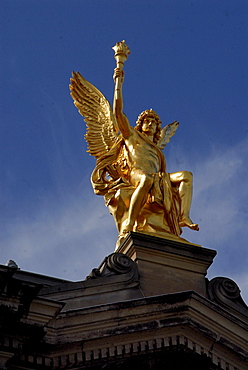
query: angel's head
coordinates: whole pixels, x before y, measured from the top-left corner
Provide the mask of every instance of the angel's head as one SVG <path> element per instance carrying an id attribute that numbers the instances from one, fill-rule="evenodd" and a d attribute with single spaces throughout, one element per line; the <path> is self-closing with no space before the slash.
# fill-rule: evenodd
<path id="1" fill-rule="evenodd" d="M 137 121 L 136 122 L 135 130 L 136 130 L 140 132 L 144 131 L 142 129 L 144 123 L 152 119 L 152 121 L 156 123 L 156 128 L 154 133 L 154 137 L 153 139 L 154 143 L 157 143 L 160 137 L 161 133 L 161 126 L 162 122 L 161 122 L 159 117 L 155 111 L 151 109 L 150 110 L 146 110 L 142 112 L 141 113 L 138 117 Z"/>

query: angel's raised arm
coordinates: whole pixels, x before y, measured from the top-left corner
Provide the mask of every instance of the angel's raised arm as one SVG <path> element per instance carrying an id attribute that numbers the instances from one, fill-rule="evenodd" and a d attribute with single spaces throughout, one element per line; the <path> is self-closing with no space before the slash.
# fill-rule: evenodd
<path id="1" fill-rule="evenodd" d="M 132 133 L 132 129 L 128 120 L 126 116 L 123 112 L 123 101 L 122 90 L 122 86 L 124 79 L 124 73 L 123 69 L 115 68 L 113 77 L 115 84 L 114 96 L 113 105 L 113 112 L 116 117 L 117 122 L 119 129 L 122 134 L 124 138 L 128 138 L 131 134 Z"/>

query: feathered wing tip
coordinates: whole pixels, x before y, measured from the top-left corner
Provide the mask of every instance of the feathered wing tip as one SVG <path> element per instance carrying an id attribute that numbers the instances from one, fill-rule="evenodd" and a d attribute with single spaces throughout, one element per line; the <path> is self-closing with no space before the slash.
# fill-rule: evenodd
<path id="1" fill-rule="evenodd" d="M 94 86 L 89 82 L 78 72 L 73 72 L 70 80 L 71 84 L 69 85 L 71 93 L 70 94 L 74 100 L 74 104 L 78 109 L 80 114 L 83 116 L 86 123 L 87 129 L 85 137 L 88 144 L 88 152 L 93 156 L 98 158 L 107 153 L 119 138 L 118 131 L 118 126 L 110 104 L 103 94 Z"/>
<path id="2" fill-rule="evenodd" d="M 172 136 L 174 136 L 178 127 L 179 123 L 178 121 L 175 121 L 170 124 L 169 124 L 162 129 L 160 138 L 157 145 L 162 150 L 164 149 L 166 145 L 170 140 Z"/>

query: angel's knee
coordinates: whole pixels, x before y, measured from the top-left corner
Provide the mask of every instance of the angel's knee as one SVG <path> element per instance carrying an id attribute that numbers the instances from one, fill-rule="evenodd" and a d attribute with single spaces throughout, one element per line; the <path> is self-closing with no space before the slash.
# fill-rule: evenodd
<path id="1" fill-rule="evenodd" d="M 192 172 L 188 171 L 183 171 L 183 177 L 182 181 L 189 182 L 187 183 L 192 183 L 193 177 L 193 176 Z"/>

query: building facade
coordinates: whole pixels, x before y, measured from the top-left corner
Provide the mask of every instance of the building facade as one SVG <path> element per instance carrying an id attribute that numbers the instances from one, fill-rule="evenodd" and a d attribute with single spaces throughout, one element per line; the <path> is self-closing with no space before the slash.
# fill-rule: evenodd
<path id="1" fill-rule="evenodd" d="M 134 367 L 138 369 L 171 370 L 187 369 L 194 370 L 246 370 L 248 366 L 248 308 L 241 297 L 239 288 L 235 282 L 225 277 L 217 277 L 209 281 L 206 277 L 207 271 L 217 252 L 193 244 L 168 240 L 131 232 L 116 252 L 105 258 L 98 268 L 93 269 L 85 280 L 77 282 L 63 280 L 19 270 L 15 264 L 0 267 L 0 326 L 0 369 L 24 369 L 115 369 L 126 370 Z"/>

